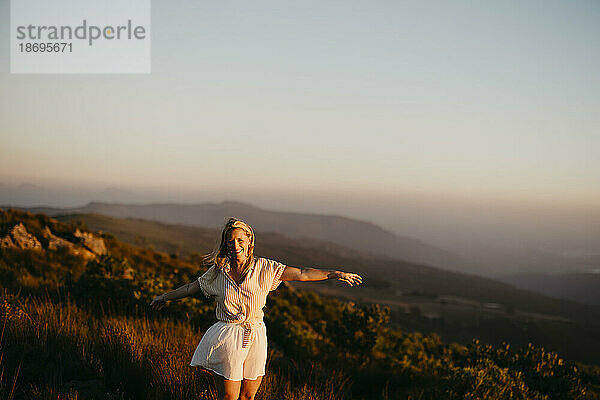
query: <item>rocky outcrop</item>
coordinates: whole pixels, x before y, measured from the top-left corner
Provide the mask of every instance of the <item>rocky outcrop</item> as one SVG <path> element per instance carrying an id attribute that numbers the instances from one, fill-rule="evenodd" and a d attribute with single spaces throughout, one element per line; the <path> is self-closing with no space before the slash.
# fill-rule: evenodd
<path id="1" fill-rule="evenodd" d="M 84 246 L 92 252 L 97 255 L 102 255 L 107 254 L 107 249 L 103 239 L 98 237 L 91 233 L 86 232 L 82 232 L 77 228 L 73 236 L 80 238 Z"/>
<path id="2" fill-rule="evenodd" d="M 59 248 L 67 248 L 71 254 L 81 256 L 86 259 L 91 259 L 95 258 L 95 254 L 88 250 L 79 246 L 77 246 L 73 243 L 69 241 L 62 238 L 58 237 L 52 233 L 48 226 L 46 226 L 43 231 L 43 235 L 48 241 L 48 249 L 55 250 Z"/>
<path id="3" fill-rule="evenodd" d="M 73 235 L 78 239 L 77 244 L 71 241 L 54 235 L 48 225 L 42 231 L 43 242 L 48 242 L 47 249 L 52 250 L 56 250 L 62 248 L 66 248 L 71 254 L 85 258 L 87 260 L 96 258 L 97 255 L 103 255 L 107 254 L 107 249 L 103 239 L 98 237 L 91 233 L 86 232 L 82 232 L 77 228 Z M 4 236 L 0 238 L 0 248 L 37 249 L 42 250 L 42 245 L 36 237 L 28 232 L 23 223 L 18 223 Z"/>
<path id="4" fill-rule="evenodd" d="M 48 249 L 55 250 L 62 247 L 72 248 L 75 246 L 71 242 L 56 236 L 53 234 L 48 226 L 46 226 L 43 231 L 43 235 L 48 241 Z"/>
<path id="5" fill-rule="evenodd" d="M 22 249 L 37 249 L 41 250 L 42 246 L 35 236 L 31 235 L 26 229 L 22 223 L 19 223 L 10 230 L 8 234 L 1 238 L 0 239 L 0 247 L 14 247 Z"/>

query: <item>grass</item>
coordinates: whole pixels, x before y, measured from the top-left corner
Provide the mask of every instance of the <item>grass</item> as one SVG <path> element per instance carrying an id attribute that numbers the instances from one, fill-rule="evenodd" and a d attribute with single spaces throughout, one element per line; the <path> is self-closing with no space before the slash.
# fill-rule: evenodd
<path id="1" fill-rule="evenodd" d="M 0 350 L 1 378 L 0 394 L 2 398 L 61 399 L 79 399 L 77 389 L 86 393 L 86 398 L 111 399 L 215 399 L 214 388 L 208 375 L 200 369 L 188 366 L 192 353 L 202 334 L 185 321 L 178 322 L 165 318 L 131 317 L 89 314 L 70 301 L 53 302 L 49 299 L 20 298 L 4 292 L 0 300 L 0 315 L 3 320 L 3 332 Z M 284 367 L 283 356 L 271 349 L 269 369 L 258 395 L 258 399 L 339 399 L 346 391 L 347 380 L 340 374 L 334 372 L 324 380 L 322 371 Z M 84 386 L 91 381 L 102 382 L 89 389 Z"/>

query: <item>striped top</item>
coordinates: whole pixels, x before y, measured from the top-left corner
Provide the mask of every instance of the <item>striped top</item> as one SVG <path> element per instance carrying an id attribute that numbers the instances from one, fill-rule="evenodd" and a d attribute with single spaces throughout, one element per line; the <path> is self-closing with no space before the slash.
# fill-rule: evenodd
<path id="1" fill-rule="evenodd" d="M 214 265 L 197 279 L 204 296 L 216 298 L 216 316 L 219 321 L 242 324 L 245 330 L 242 347 L 248 347 L 254 338 L 256 325 L 262 322 L 264 315 L 263 311 L 268 293 L 278 287 L 281 282 L 280 278 L 287 265 L 269 259 L 255 257 L 254 261 L 239 286 L 229 274 L 230 266 L 226 265 L 221 273 Z"/>

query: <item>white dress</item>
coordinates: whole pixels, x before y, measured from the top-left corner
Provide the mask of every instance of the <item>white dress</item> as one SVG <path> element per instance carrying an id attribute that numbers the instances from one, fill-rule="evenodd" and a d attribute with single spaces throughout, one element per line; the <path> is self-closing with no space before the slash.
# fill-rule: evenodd
<path id="1" fill-rule="evenodd" d="M 265 258 L 256 258 L 239 286 L 229 275 L 229 265 L 220 270 L 214 265 L 198 279 L 201 289 L 205 296 L 215 297 L 217 322 L 206 331 L 197 347 L 190 364 L 210 370 L 230 380 L 255 379 L 264 375 L 267 355 L 267 343 L 266 328 L 263 321 L 263 311 L 268 293 L 278 287 L 281 282 L 280 278 L 287 265 Z"/>

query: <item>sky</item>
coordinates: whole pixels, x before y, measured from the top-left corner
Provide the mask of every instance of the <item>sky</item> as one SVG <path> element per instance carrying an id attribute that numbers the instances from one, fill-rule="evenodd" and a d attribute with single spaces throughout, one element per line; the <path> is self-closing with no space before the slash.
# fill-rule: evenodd
<path id="1" fill-rule="evenodd" d="M 378 1 L 258 2 L 152 1 L 151 74 L 25 75 L 9 74 L 9 0 L 0 0 L 0 133 L 0 183 L 107 188 L 142 192 L 146 201 L 171 199 L 177 201 L 238 200 L 276 209 L 343 214 L 374 221 L 394 231 L 449 242 L 458 227 L 476 237 L 480 226 L 494 227 L 509 219 L 528 229 L 528 240 L 551 244 L 569 237 L 585 238 L 600 225 L 600 3 L 596 1 Z M 503 230 L 504 239 L 520 237 Z M 559 238 L 553 242 L 540 239 L 549 235 Z M 593 252 L 596 241 L 584 248 Z"/>

